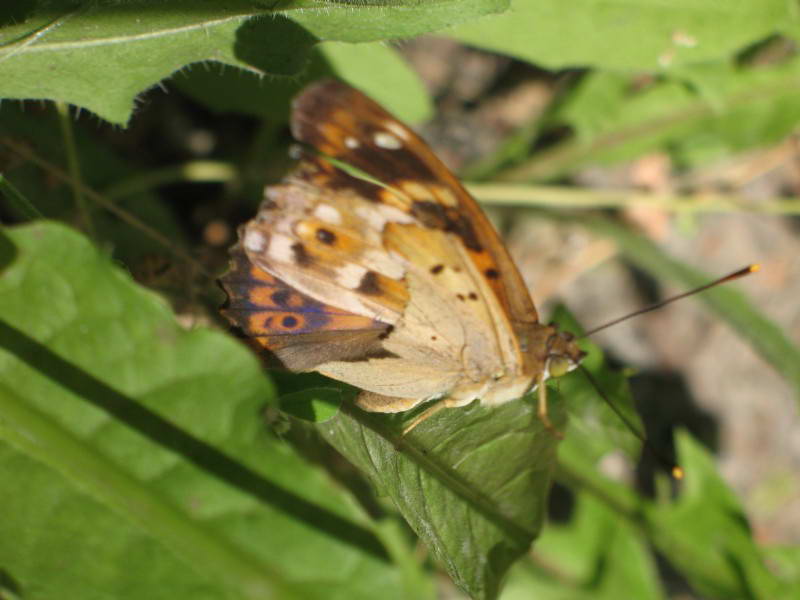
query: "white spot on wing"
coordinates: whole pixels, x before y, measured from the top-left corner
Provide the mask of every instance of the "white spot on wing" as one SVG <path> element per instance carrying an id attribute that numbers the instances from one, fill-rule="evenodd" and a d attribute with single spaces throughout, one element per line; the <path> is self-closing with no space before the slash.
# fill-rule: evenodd
<path id="1" fill-rule="evenodd" d="M 385 251 L 369 249 L 362 254 L 362 261 L 366 267 L 383 275 L 392 279 L 399 280 L 405 275 L 405 269 L 404 265 Z"/>
<path id="2" fill-rule="evenodd" d="M 349 289 L 354 289 L 358 287 L 368 270 L 359 264 L 349 263 L 337 270 L 337 282 Z"/>
<path id="3" fill-rule="evenodd" d="M 389 133 L 378 131 L 373 136 L 373 140 L 378 147 L 388 150 L 397 150 L 402 148 L 402 142 L 395 136 Z"/>
<path id="4" fill-rule="evenodd" d="M 277 261 L 295 263 L 293 250 L 292 252 L 293 239 L 285 235 L 278 234 L 272 236 L 270 242 L 268 250 L 268 255 Z"/>
<path id="5" fill-rule="evenodd" d="M 392 222 L 405 224 L 414 222 L 414 218 L 403 211 L 391 206 L 379 204 L 373 205 L 362 205 L 355 208 L 356 215 L 367 222 L 368 226 L 375 231 L 382 231 L 387 222 Z"/>
<path id="6" fill-rule="evenodd" d="M 344 138 L 344 143 L 347 148 L 352 149 L 356 149 L 360 147 L 360 143 L 356 138 L 349 136 L 348 136 Z"/>
<path id="7" fill-rule="evenodd" d="M 339 225 L 342 221 L 341 215 L 338 209 L 328 204 L 318 204 L 314 211 L 314 216 L 323 221 L 335 225 Z"/>
<path id="8" fill-rule="evenodd" d="M 245 249 L 255 253 L 259 253 L 263 251 L 267 243 L 267 238 L 261 231 L 254 229 L 248 229 L 245 234 L 244 241 L 244 245 Z"/>
<path id="9" fill-rule="evenodd" d="M 402 140 L 408 141 L 409 137 L 406 130 L 399 122 L 389 120 L 384 122 L 383 126 L 393 134 Z"/>

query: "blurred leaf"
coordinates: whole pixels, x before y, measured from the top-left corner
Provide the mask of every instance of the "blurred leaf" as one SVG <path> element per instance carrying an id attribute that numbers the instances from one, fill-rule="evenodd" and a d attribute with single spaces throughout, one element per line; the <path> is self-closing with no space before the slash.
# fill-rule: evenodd
<path id="1" fill-rule="evenodd" d="M 762 551 L 755 543 L 745 514 L 734 494 L 717 473 L 711 456 L 684 431 L 676 437 L 680 461 L 687 474 L 677 501 L 652 506 L 647 518 L 656 545 L 701 594 L 717 598 L 751 597 L 756 598 L 793 598 L 800 592 L 800 581 L 780 580 L 766 565 Z"/>
<path id="2" fill-rule="evenodd" d="M 130 117 L 138 94 L 191 63 L 214 60 L 261 75 L 293 75 L 301 72 L 308 60 L 308 52 L 317 41 L 328 40 L 356 42 L 408 37 L 505 9 L 509 0 L 444 0 L 423 4 L 413 0 L 379 0 L 355 3 L 318 0 L 297 0 L 259 5 L 246 1 L 196 0 L 174 0 L 168 3 L 141 2 L 90 4 L 78 7 L 72 2 L 54 2 L 38 13 L 29 13 L 26 20 L 15 22 L 8 17 L 1 20 L 0 71 L 4 98 L 60 100 L 86 108 L 113 123 L 125 125 Z"/>
<path id="3" fill-rule="evenodd" d="M 418 543 L 417 539 L 399 517 L 393 516 L 377 523 L 379 533 L 393 560 L 402 571 L 406 585 L 405 600 L 422 600 L 438 598 L 434 577 L 430 577 L 430 573 L 420 568 L 418 554 L 414 548 Z"/>
<path id="4" fill-rule="evenodd" d="M 554 177 L 585 164 L 624 160 L 658 149 L 668 149 L 677 160 L 691 164 L 756 146 L 765 146 L 789 135 L 800 121 L 800 56 L 781 64 L 767 67 L 736 67 L 727 64 L 679 69 L 670 79 L 656 80 L 639 91 L 633 91 L 631 77 L 611 72 L 596 72 L 588 74 L 553 116 L 553 124 L 567 124 L 575 131 L 573 138 L 541 153 L 528 163 L 504 173 L 503 178 L 516 180 Z"/>
<path id="5" fill-rule="evenodd" d="M 678 460 L 687 473 L 676 501 L 652 501 L 635 495 L 626 485 L 612 481 L 577 456 L 570 456 L 568 461 L 560 454 L 559 480 L 569 485 L 573 493 L 589 494 L 609 507 L 617 516 L 618 526 L 629 523 L 637 527 L 663 556 L 704 596 L 715 598 L 792 598 L 800 589 L 800 581 L 789 572 L 779 575 L 767 568 L 764 554 L 754 541 L 746 518 L 735 496 L 715 471 L 712 459 L 687 433 L 677 436 Z"/>
<path id="6" fill-rule="evenodd" d="M 344 405 L 338 416 L 318 427 L 323 436 L 354 464 L 368 475 L 380 493 L 389 496 L 405 519 L 433 552 L 456 583 L 476 599 L 495 598 L 505 572 L 517 558 L 526 552 L 541 527 L 555 456 L 556 439 L 543 426 L 530 399 L 521 399 L 495 408 L 481 407 L 476 402 L 465 408 L 444 410 L 426 420 L 405 436 L 400 435 L 399 417 L 370 414 Z M 563 414 L 556 396 L 550 406 L 555 425 L 563 424 Z"/>
<path id="7" fill-rule="evenodd" d="M 283 443 L 267 434 L 260 416 L 265 403 L 274 403 L 273 391 L 260 366 L 247 350 L 226 336 L 207 330 L 182 331 L 162 301 L 132 284 L 128 276 L 74 232 L 61 225 L 41 222 L 7 231 L 18 252 L 15 262 L 0 275 L 0 440 L 0 503 L 5 511 L 0 523 L 0 560 L 6 577 L 25 599 L 64 598 L 290 598 L 404 598 L 407 578 L 392 566 L 370 520 L 329 476 L 308 465 Z"/>
<path id="8" fill-rule="evenodd" d="M 750 597 L 776 598 L 793 597 L 789 590 L 798 589 L 790 576 L 779 577 L 767 570 L 762 553 L 754 541 L 743 512 L 732 492 L 715 472 L 710 458 L 686 434 L 680 438 L 679 462 L 688 475 L 677 502 L 651 501 L 637 495 L 627 486 L 606 477 L 600 472 L 600 459 L 612 452 L 621 434 L 612 428 L 590 427 L 598 418 L 591 413 L 600 410 L 592 405 L 592 391 L 587 389 L 588 398 L 581 398 L 581 391 L 564 387 L 580 374 L 571 374 L 562 381 L 561 390 L 571 414 L 567 435 L 559 450 L 558 479 L 576 493 L 579 506 L 587 493 L 602 502 L 616 517 L 615 530 L 629 524 L 637 527 L 651 542 L 702 594 L 717 598 Z M 564 549 L 554 557 L 548 554 L 548 538 L 545 534 L 534 550 L 546 572 L 551 571 L 549 580 L 560 573 L 567 585 L 578 586 L 586 581 L 586 571 L 576 571 L 577 565 L 559 562 L 576 558 L 575 548 L 584 548 L 591 543 L 576 532 L 573 537 L 564 537 Z M 634 244 L 626 246 L 623 242 L 622 247 L 634 262 L 651 260 L 651 251 Z M 722 310 L 737 312 L 741 310 L 743 300 L 734 294 L 723 294 Z M 603 381 L 603 370 L 597 371 L 590 355 L 585 362 L 598 382 Z M 613 563 L 624 550 L 616 549 L 602 564 Z M 615 403 L 620 397 L 618 391 L 608 395 Z M 593 401 L 602 408 L 602 402 L 595 392 Z M 601 592 L 592 588 L 590 598 Z M 589 561 L 597 552 L 586 553 Z M 612 230 L 595 227 L 594 232 Z M 576 330 L 566 322 L 564 329 Z M 599 386 L 605 390 L 608 382 Z M 611 539 L 607 532 L 602 538 Z"/>
<path id="9" fill-rule="evenodd" d="M 616 600 L 620 598 L 633 598 L 644 600 L 664 598 L 653 557 L 640 532 L 622 519 L 612 510 L 588 494 L 582 493 L 577 495 L 569 520 L 565 523 L 549 522 L 544 529 L 531 558 L 512 570 L 508 584 L 501 596 L 502 600 L 552 600 L 568 598 L 575 600 Z"/>
<path id="10" fill-rule="evenodd" d="M 800 545 L 794 545 L 792 546 L 781 546 L 764 548 L 764 555 L 771 570 L 782 575 L 783 579 L 794 581 L 798 589 L 800 589 Z"/>
<path id="11" fill-rule="evenodd" d="M 778 32 L 796 36 L 800 30 L 800 18 L 794 7 L 783 0 L 768 0 L 720 3 L 716 0 L 677 0 L 670 2 L 643 0 L 633 3 L 610 0 L 592 0 L 581 3 L 578 9 L 573 5 L 555 0 L 514 0 L 511 9 L 502 15 L 457 27 L 447 34 L 465 43 L 515 57 L 548 69 L 580 67 L 620 70 L 661 70 L 676 65 L 723 60 L 746 45 Z"/>
<path id="12" fill-rule="evenodd" d="M 432 105 L 426 89 L 418 75 L 396 51 L 380 43 L 365 44 L 325 43 L 320 45 L 320 50 L 335 74 L 366 93 L 403 121 L 415 123 L 421 122 L 431 117 L 433 112 Z"/>

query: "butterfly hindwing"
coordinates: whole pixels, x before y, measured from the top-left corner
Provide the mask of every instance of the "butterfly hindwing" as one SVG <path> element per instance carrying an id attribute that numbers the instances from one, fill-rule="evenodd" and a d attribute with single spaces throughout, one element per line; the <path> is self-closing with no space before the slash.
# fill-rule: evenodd
<path id="1" fill-rule="evenodd" d="M 281 365 L 293 370 L 308 370 L 333 358 L 363 358 L 380 349 L 379 340 L 388 328 L 386 324 L 363 316 L 345 312 L 334 306 L 325 304 L 292 288 L 280 280 L 252 264 L 239 244 L 232 249 L 230 270 L 219 280 L 228 297 L 222 312 L 258 351 L 267 351 L 269 358 L 277 358 Z M 309 352 L 310 348 L 326 349 L 326 352 Z"/>

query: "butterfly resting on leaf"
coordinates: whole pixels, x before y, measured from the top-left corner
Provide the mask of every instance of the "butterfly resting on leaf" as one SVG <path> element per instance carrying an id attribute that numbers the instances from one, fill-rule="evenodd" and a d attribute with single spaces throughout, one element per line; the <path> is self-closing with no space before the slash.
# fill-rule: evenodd
<path id="1" fill-rule="evenodd" d="M 258 215 L 240 229 L 240 241 L 232 250 L 232 269 L 220 280 L 229 297 L 223 312 L 255 345 L 272 353 L 288 370 L 318 372 L 362 389 L 355 402 L 365 411 L 401 413 L 429 400 L 437 401 L 408 427 L 406 431 L 440 408 L 465 406 L 477 399 L 489 406 L 516 400 L 539 385 L 539 413 L 548 427 L 544 381 L 575 368 L 584 355 L 570 334 L 540 323 L 527 289 L 500 238 L 476 202 L 419 136 L 358 90 L 332 79 L 309 86 L 294 100 L 290 127 L 296 140 L 316 150 L 302 151 L 296 168 L 279 184 L 267 187 Z M 338 167 L 337 161 L 355 168 L 370 178 L 356 176 Z"/>

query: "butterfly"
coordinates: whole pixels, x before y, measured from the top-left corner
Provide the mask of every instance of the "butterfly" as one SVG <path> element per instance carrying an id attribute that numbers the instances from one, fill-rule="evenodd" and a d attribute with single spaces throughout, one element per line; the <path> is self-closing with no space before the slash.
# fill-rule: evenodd
<path id="1" fill-rule="evenodd" d="M 278 184 L 267 187 L 258 214 L 239 229 L 239 241 L 231 251 L 231 269 L 220 280 L 228 298 L 222 312 L 255 347 L 266 351 L 289 370 L 318 372 L 362 389 L 355 404 L 371 412 L 405 412 L 426 401 L 437 400 L 406 431 L 441 408 L 460 407 L 478 400 L 489 407 L 514 400 L 539 387 L 539 414 L 549 429 L 544 381 L 574 369 L 584 356 L 571 334 L 540 322 L 529 292 L 503 243 L 479 205 L 420 137 L 363 93 L 338 80 L 323 80 L 309 86 L 293 100 L 291 123 L 294 138 L 306 147 L 297 151 L 298 165 Z"/>

